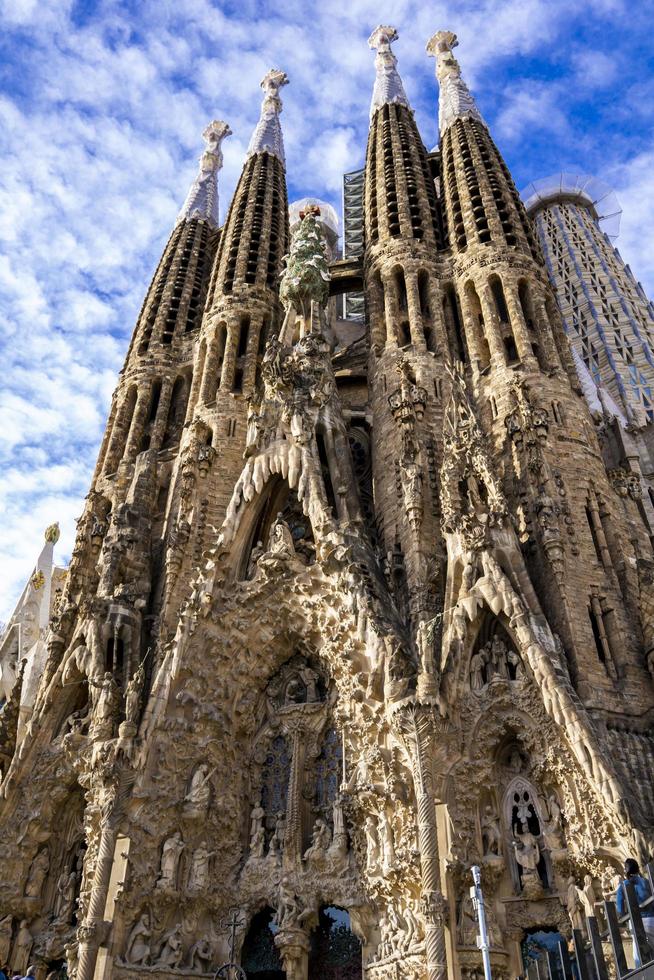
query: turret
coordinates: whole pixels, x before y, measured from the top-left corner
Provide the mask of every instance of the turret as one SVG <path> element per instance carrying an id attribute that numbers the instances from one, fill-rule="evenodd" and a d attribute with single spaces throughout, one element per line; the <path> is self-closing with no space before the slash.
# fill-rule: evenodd
<path id="1" fill-rule="evenodd" d="M 204 406 L 213 403 L 218 393 L 251 394 L 255 383 L 256 371 L 271 324 L 278 319 L 280 309 L 277 296 L 283 256 L 288 250 L 289 235 L 284 146 L 279 116 L 283 108 L 278 91 L 289 82 L 284 72 L 273 69 L 267 73 L 261 83 L 264 93 L 260 117 L 249 144 L 246 160 L 226 221 L 212 277 L 195 368 L 193 402 Z"/>
<path id="2" fill-rule="evenodd" d="M 495 368 L 520 363 L 527 369 L 559 370 L 563 362 L 571 380 L 576 380 L 556 308 L 542 268 L 542 257 L 530 223 L 506 165 L 462 76 L 459 64 L 452 52 L 458 41 L 451 31 L 439 31 L 431 38 L 426 51 L 436 59 L 436 72 L 440 87 L 439 124 L 441 147 L 442 182 L 450 242 L 456 261 L 458 297 L 462 313 L 464 335 L 461 356 L 470 361 L 475 378 L 492 364 Z M 537 285 L 520 272 L 535 272 L 543 282 Z"/>
<path id="3" fill-rule="evenodd" d="M 190 361 L 200 325 L 211 268 L 219 238 L 219 204 L 217 178 L 223 162 L 221 143 L 231 132 L 226 122 L 215 120 L 208 125 L 203 134 L 207 147 L 201 158 L 199 170 L 177 219 L 142 306 L 122 373 L 121 381 L 116 391 L 98 465 L 97 476 L 113 474 L 122 460 L 132 463 L 138 453 L 148 448 L 161 449 L 172 448 L 179 443 L 190 387 Z"/>
<path id="4" fill-rule="evenodd" d="M 574 365 L 540 247 L 507 168 L 468 89 L 452 51 L 458 40 L 450 31 L 439 31 L 431 38 L 426 51 L 437 59 L 436 73 L 440 86 L 439 122 L 444 193 L 452 256 L 453 281 L 461 313 L 461 358 L 493 453 L 494 472 L 504 474 L 504 489 L 533 582 L 548 619 L 562 639 L 572 680 L 589 706 L 619 683 L 624 691 L 636 689 L 641 668 L 637 636 L 637 615 L 628 594 L 635 586 L 618 554 L 625 548 L 635 568 L 638 549 L 646 546 L 646 530 L 641 520 L 630 544 L 626 524 L 620 524 L 615 500 Z M 485 512 L 490 506 L 490 492 L 473 486 L 458 504 L 464 510 Z M 447 534 L 452 576 L 455 572 L 453 539 Z"/>
<path id="5" fill-rule="evenodd" d="M 390 44 L 399 37 L 394 27 L 380 25 L 370 36 L 369 45 L 377 51 L 375 62 L 376 74 L 371 105 L 365 181 L 365 242 L 372 343 L 376 351 L 385 345 L 400 347 L 411 345 L 418 349 L 436 349 L 438 328 L 434 321 L 434 298 L 429 266 L 437 249 L 443 248 L 443 235 L 436 192 L 428 158 L 397 68 L 397 61 Z"/>

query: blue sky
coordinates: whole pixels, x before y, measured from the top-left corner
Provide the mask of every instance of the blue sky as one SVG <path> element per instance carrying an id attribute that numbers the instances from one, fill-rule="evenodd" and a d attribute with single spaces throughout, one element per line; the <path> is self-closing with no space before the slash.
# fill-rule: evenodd
<path id="1" fill-rule="evenodd" d="M 225 167 L 221 177 L 221 213 L 226 211 L 259 110 L 261 78 L 271 65 L 285 69 L 291 82 L 282 92 L 290 199 L 310 194 L 340 204 L 341 174 L 363 164 L 374 69 L 366 38 L 378 23 L 395 24 L 401 36 L 393 48 L 426 145 L 436 144 L 437 93 L 433 62 L 423 51 L 433 31 L 445 27 L 459 34 L 458 60 L 519 186 L 562 169 L 601 176 L 616 190 L 624 211 L 618 245 L 651 296 L 654 290 L 654 66 L 651 59 L 654 5 L 618 0 L 458 0 L 425 4 L 423 0 L 327 0 L 323 3 L 185 0 L 73 2 L 69 0 L 0 0 L 0 333 L 2 349 L 0 384 L 0 618 L 6 617 L 32 568 L 47 524 L 60 520 L 59 561 L 68 558 L 105 422 L 110 397 L 145 290 L 196 169 L 204 124 L 215 117 L 227 120 L 235 134 L 224 143 Z"/>

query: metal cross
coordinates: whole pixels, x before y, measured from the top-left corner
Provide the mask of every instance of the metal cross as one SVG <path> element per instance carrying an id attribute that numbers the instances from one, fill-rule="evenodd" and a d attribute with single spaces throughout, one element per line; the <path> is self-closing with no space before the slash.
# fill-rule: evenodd
<path id="1" fill-rule="evenodd" d="M 225 931 L 229 930 L 230 934 L 229 943 L 229 962 L 221 966 L 214 975 L 214 980 L 247 980 L 245 972 L 234 961 L 236 938 L 236 930 L 240 928 L 244 925 L 246 920 L 238 908 L 234 907 L 229 912 L 220 922 L 220 927 L 221 931 Z"/>

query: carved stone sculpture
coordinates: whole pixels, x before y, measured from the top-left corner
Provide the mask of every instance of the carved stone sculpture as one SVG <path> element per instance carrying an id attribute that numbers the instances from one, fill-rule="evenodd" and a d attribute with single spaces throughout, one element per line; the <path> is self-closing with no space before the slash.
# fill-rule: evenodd
<path id="1" fill-rule="evenodd" d="M 35 898 L 40 897 L 50 864 L 49 850 L 44 848 L 38 852 L 32 863 L 25 888 L 25 896 Z"/>
<path id="2" fill-rule="evenodd" d="M 5 964 L 8 962 L 11 943 L 13 920 L 12 915 L 7 915 L 0 920 L 0 963 Z"/>
<path id="3" fill-rule="evenodd" d="M 183 951 L 181 933 L 181 924 L 178 923 L 164 935 L 162 944 L 156 962 L 157 966 L 166 966 L 174 969 L 180 966 L 183 956 Z"/>
<path id="4" fill-rule="evenodd" d="M 145 966 L 149 965 L 151 957 L 151 936 L 152 934 L 147 913 L 143 913 L 132 929 L 129 935 L 126 947 L 125 961 L 131 964 Z"/>
<path id="5" fill-rule="evenodd" d="M 185 815 L 199 817 L 205 814 L 208 808 L 211 797 L 211 787 L 210 780 L 213 773 L 207 764 L 201 763 L 194 772 L 191 781 L 190 787 L 184 801 L 184 811 Z"/>
<path id="6" fill-rule="evenodd" d="M 203 892 L 208 888 L 210 879 L 209 868 L 209 863 L 211 858 L 215 852 L 208 850 L 206 843 L 203 841 L 193 852 L 188 882 L 188 892 Z"/>
<path id="7" fill-rule="evenodd" d="M 481 827 L 483 851 L 484 856 L 499 856 L 501 853 L 501 836 L 498 819 L 491 806 L 487 804 L 481 822 Z"/>
<path id="8" fill-rule="evenodd" d="M 12 966 L 15 971 L 22 975 L 26 973 L 33 944 L 33 938 L 28 926 L 28 921 L 24 919 L 20 922 L 19 929 L 14 944 L 11 959 Z"/>
<path id="9" fill-rule="evenodd" d="M 157 883 L 157 887 L 175 889 L 177 884 L 177 872 L 181 854 L 185 847 L 184 841 L 182 840 L 180 832 L 176 831 L 173 835 L 164 842 L 161 859 L 160 874 Z"/>
<path id="10" fill-rule="evenodd" d="M 206 939 L 200 939 L 193 944 L 190 949 L 188 959 L 188 964 L 191 972 L 208 973 L 212 963 L 213 955 L 213 951 L 211 943 Z"/>
<path id="11" fill-rule="evenodd" d="M 319 818 L 314 825 L 311 845 L 304 854 L 304 860 L 310 863 L 320 862 L 325 858 L 331 842 L 331 835 L 329 827 L 323 819 Z"/>

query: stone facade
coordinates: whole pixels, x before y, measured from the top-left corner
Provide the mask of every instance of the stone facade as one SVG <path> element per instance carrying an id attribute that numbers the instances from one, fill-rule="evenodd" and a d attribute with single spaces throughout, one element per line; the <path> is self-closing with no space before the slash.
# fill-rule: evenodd
<path id="1" fill-rule="evenodd" d="M 48 626 L 41 680 L 28 705 L 20 670 L 0 719 L 2 904 L 0 954 L 19 970 L 32 960 L 41 974 L 62 963 L 76 980 L 210 975 L 233 955 L 250 977 L 440 980 L 481 975 L 469 867 L 479 864 L 487 905 L 494 976 L 506 980 L 522 971 L 520 944 L 528 930 L 555 929 L 567 936 L 581 896 L 609 890 L 624 857 L 653 852 L 654 561 L 639 479 L 619 458 L 608 468 L 580 385 L 535 231 L 453 56 L 456 36 L 440 31 L 429 42 L 441 88 L 441 155 L 427 155 L 397 70 L 391 27 L 381 26 L 369 39 L 377 54 L 365 179 L 363 259 L 332 260 L 318 206 L 310 199 L 289 230 L 278 70 L 266 75 L 261 116 L 224 227 L 215 226 L 222 122 L 207 128 L 208 150 L 150 287 L 119 382 L 63 592 Z M 364 289 L 366 324 L 339 321 L 333 296 Z"/>

